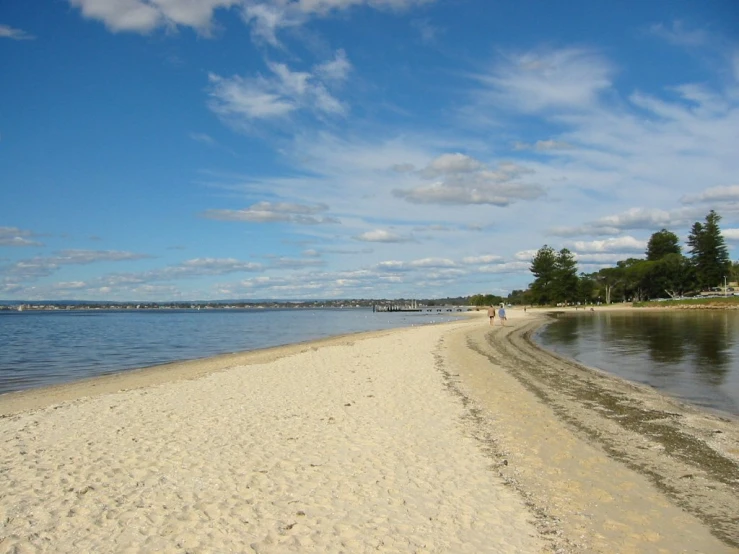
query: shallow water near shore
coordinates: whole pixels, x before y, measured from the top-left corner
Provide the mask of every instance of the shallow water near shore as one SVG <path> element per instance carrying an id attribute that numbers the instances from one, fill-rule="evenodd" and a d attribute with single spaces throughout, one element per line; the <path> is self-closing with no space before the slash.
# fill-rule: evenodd
<path id="1" fill-rule="evenodd" d="M 27 312 L 0 312 L 0 394 L 105 375 L 125 370 L 172 362 L 301 342 L 343 334 L 448 321 L 454 316 L 445 314 L 405 313 L 374 313 L 368 309 L 225 309 L 219 310 L 83 311 Z"/>
<path id="2" fill-rule="evenodd" d="M 648 385 L 667 394 L 702 407 L 739 415 L 739 311 L 706 310 L 702 311 L 618 312 L 601 312 L 560 315 L 556 321 L 545 327 L 536 336 L 536 340 L 543 346 L 588 366 L 593 367 L 632 381 Z"/>

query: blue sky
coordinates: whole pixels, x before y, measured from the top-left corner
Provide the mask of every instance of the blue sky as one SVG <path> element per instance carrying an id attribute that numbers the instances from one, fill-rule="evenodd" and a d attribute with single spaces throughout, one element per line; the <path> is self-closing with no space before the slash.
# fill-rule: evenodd
<path id="1" fill-rule="evenodd" d="M 691 224 L 716 208 L 734 260 L 739 239 L 739 9 L 735 1 L 652 1 L 324 0 L 44 0 L 2 4 L 0 19 L 0 299 L 178 300 L 182 299 L 430 297 L 484 293 L 505 294 L 530 283 L 529 261 L 543 244 L 574 251 L 584 272 L 642 254 L 650 234 L 666 226 L 685 240 Z"/>

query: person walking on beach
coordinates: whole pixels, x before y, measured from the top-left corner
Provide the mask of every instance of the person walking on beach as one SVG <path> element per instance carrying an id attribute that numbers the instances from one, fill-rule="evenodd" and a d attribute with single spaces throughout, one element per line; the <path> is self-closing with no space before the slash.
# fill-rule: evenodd
<path id="1" fill-rule="evenodd" d="M 501 306 L 499 310 L 498 311 L 498 315 L 501 322 L 501 326 L 505 326 L 505 321 L 507 320 L 506 316 L 506 312 L 503 304 L 501 304 Z M 492 323 L 492 318 L 491 320 L 491 325 Z"/>
<path id="2" fill-rule="evenodd" d="M 493 326 L 496 313 L 496 312 L 495 308 L 491 305 L 487 310 L 489 319 L 490 325 Z"/>

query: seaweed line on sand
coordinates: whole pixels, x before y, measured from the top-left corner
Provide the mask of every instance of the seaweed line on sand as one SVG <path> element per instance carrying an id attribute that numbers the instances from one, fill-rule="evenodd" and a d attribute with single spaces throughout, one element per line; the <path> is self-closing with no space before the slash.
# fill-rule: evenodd
<path id="1" fill-rule="evenodd" d="M 569 554 L 582 551 L 584 545 L 573 542 L 563 534 L 558 518 L 549 512 L 542 497 L 531 492 L 517 479 L 515 469 L 509 466 L 505 451 L 500 448 L 492 434 L 488 430 L 491 423 L 485 416 L 484 410 L 479 407 L 474 400 L 467 395 L 459 385 L 458 375 L 452 374 L 446 366 L 441 352 L 445 340 L 441 338 L 434 353 L 435 365 L 441 375 L 445 386 L 450 393 L 459 398 L 465 410 L 462 420 L 471 436 L 479 442 L 483 453 L 494 461 L 490 469 L 498 474 L 505 484 L 518 493 L 534 517 L 534 525 L 540 535 L 549 545 L 552 553 L 559 554 Z"/>
<path id="2" fill-rule="evenodd" d="M 667 401 L 659 394 L 591 369 L 542 349 L 532 339 L 532 334 L 543 322 L 539 320 L 505 333 L 486 333 L 486 346 L 468 340 L 468 347 L 500 366 L 551 408 L 556 415 L 589 442 L 598 444 L 611 457 L 646 476 L 675 503 L 707 524 L 714 536 L 734 547 L 739 547 L 739 497 L 737 490 L 739 483 L 739 463 L 711 447 L 696 431 L 681 423 L 681 409 L 688 409 L 676 401 Z M 707 414 L 704 419 L 709 423 L 729 420 Z M 648 404 L 650 395 L 659 401 L 653 407 Z M 669 409 L 659 409 L 665 403 Z M 614 433 L 614 425 L 621 429 Z"/>

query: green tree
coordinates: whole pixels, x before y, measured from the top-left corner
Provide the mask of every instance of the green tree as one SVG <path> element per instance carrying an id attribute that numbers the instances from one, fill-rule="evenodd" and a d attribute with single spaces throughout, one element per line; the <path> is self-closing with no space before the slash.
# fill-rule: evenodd
<path id="1" fill-rule="evenodd" d="M 530 290 L 517 290 L 517 289 L 508 294 L 507 302 L 516 305 L 523 305 L 532 303 L 531 294 Z"/>
<path id="2" fill-rule="evenodd" d="M 646 255 L 647 261 L 657 261 L 669 254 L 681 254 L 681 249 L 678 236 L 670 231 L 663 229 L 651 235 L 647 245 Z"/>
<path id="3" fill-rule="evenodd" d="M 680 254 L 673 253 L 667 255 L 656 261 L 654 266 L 649 276 L 651 282 L 659 292 L 658 297 L 665 293 L 672 298 L 679 297 L 685 293 L 693 289 L 695 285 L 695 276 L 694 269 L 690 260 Z"/>
<path id="4" fill-rule="evenodd" d="M 617 267 L 622 269 L 624 293 L 627 298 L 633 301 L 640 301 L 647 298 L 650 284 L 649 275 L 655 263 L 644 260 L 632 258 L 627 258 L 629 259 L 617 262 Z"/>
<path id="5" fill-rule="evenodd" d="M 545 245 L 539 249 L 533 258 L 531 263 L 530 270 L 535 278 L 530 287 L 532 303 L 545 304 L 552 303 L 555 299 L 555 293 L 554 289 L 557 272 L 557 255 L 552 247 Z"/>
<path id="6" fill-rule="evenodd" d="M 578 295 L 578 289 L 579 281 L 577 269 L 577 263 L 573 254 L 568 249 L 564 248 L 557 253 L 555 260 L 555 270 L 554 293 L 555 300 L 559 302 L 568 303 L 572 302 Z"/>
<path id="7" fill-rule="evenodd" d="M 602 297 L 605 304 L 611 304 L 613 291 L 623 283 L 623 270 L 619 267 L 611 267 L 609 268 L 601 268 L 595 275 L 595 280 L 601 288 L 603 292 Z"/>
<path id="8" fill-rule="evenodd" d="M 481 306 L 487 306 L 496 305 L 502 302 L 502 297 L 496 295 L 488 294 L 477 294 L 470 297 L 469 298 L 468 302 L 472 305 L 480 307 Z"/>
<path id="9" fill-rule="evenodd" d="M 733 282 L 738 282 L 739 280 L 739 261 L 733 261 L 730 268 L 729 273 L 729 280 Z"/>
<path id="10" fill-rule="evenodd" d="M 694 268 L 697 285 L 704 289 L 718 286 L 723 283 L 723 278 L 729 275 L 731 265 L 726 245 L 719 226 L 721 217 L 712 209 L 705 219 L 705 223 L 695 222 L 691 229 L 688 240 L 691 256 L 691 260 Z"/>
<path id="11" fill-rule="evenodd" d="M 597 284 L 593 275 L 589 275 L 581 272 L 578 283 L 578 300 L 587 303 L 591 303 L 595 297 Z"/>

